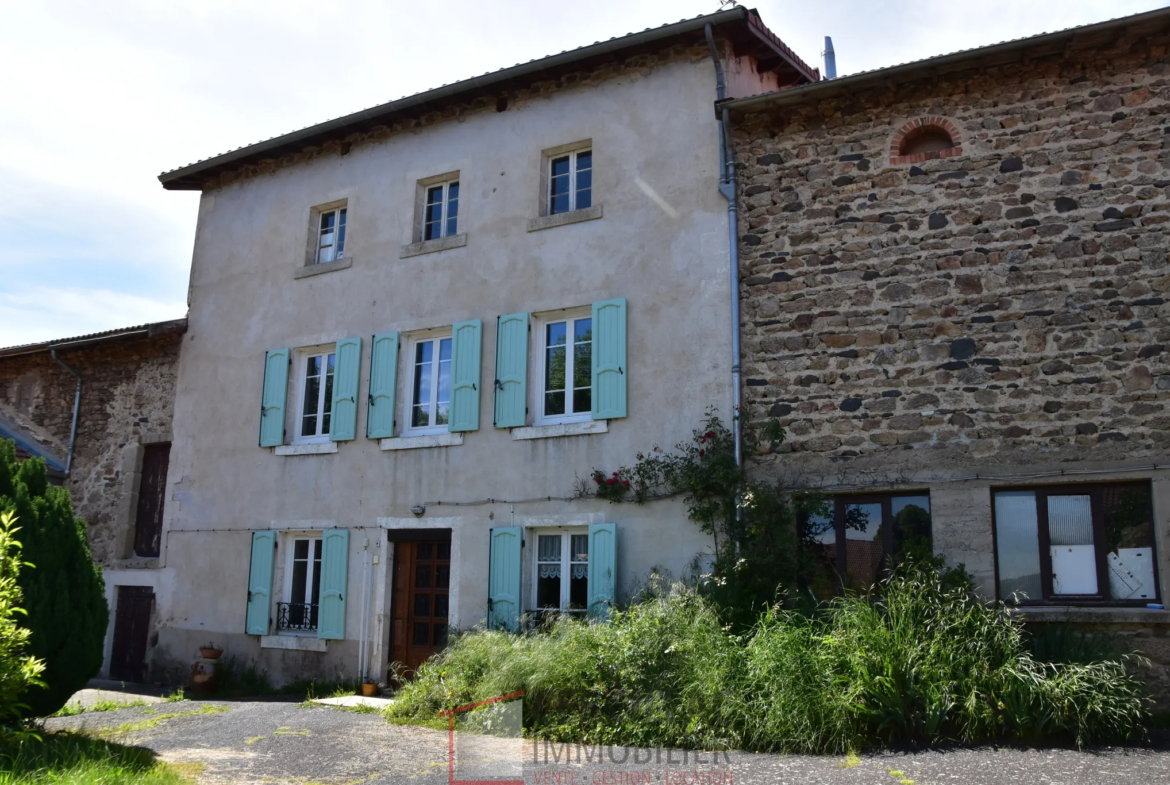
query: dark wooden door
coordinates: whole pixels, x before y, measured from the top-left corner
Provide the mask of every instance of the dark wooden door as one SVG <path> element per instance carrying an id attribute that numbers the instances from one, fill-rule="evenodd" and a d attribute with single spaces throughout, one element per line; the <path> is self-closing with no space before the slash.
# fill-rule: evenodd
<path id="1" fill-rule="evenodd" d="M 110 678 L 139 683 L 145 679 L 146 662 L 150 617 L 154 599 L 153 591 L 150 587 L 118 586 L 113 645 L 110 666 Z"/>
<path id="2" fill-rule="evenodd" d="M 170 448 L 170 443 L 145 445 L 140 483 L 135 528 L 135 554 L 139 557 L 159 557 Z"/>
<path id="3" fill-rule="evenodd" d="M 448 631 L 450 569 L 450 542 L 400 542 L 395 544 L 393 611 L 391 650 L 393 660 L 406 666 L 408 674 L 445 645 Z"/>

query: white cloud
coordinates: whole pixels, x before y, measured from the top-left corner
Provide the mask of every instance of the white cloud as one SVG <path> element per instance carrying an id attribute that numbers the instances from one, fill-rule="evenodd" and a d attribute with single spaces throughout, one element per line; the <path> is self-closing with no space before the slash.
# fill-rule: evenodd
<path id="1" fill-rule="evenodd" d="M 39 286 L 12 292 L 0 292 L 0 346 L 11 346 L 81 335 L 115 328 L 180 318 L 187 312 L 183 301 L 162 301 L 117 291 Z"/>

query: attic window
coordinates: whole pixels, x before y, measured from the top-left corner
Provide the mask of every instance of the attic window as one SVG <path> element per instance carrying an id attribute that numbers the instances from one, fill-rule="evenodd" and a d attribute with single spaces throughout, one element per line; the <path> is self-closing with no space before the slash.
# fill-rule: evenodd
<path id="1" fill-rule="evenodd" d="M 959 131 L 950 121 L 940 117 L 923 117 L 911 121 L 902 126 L 895 134 L 890 145 L 890 165 L 913 164 L 934 159 L 948 158 L 960 155 L 962 151 Z"/>

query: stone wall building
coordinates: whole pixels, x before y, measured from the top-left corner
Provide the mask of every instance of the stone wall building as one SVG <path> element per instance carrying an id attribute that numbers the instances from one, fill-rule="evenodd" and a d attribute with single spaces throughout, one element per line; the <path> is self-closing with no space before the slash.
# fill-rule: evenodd
<path id="1" fill-rule="evenodd" d="M 834 493 L 834 510 L 817 533 L 826 553 L 849 578 L 867 578 L 859 543 L 867 539 L 895 548 L 901 509 L 914 504 L 929 513 L 935 551 L 970 569 L 985 595 L 1006 598 L 1019 589 L 1030 618 L 1075 620 L 1140 636 L 1145 653 L 1170 664 L 1170 614 L 1146 607 L 1165 600 L 1170 571 L 1170 266 L 1166 255 L 1170 239 L 1170 13 L 1165 10 L 729 102 L 737 153 L 745 416 L 755 425 L 776 417 L 788 431 L 781 446 L 760 448 L 751 459 L 756 472 Z M 850 513 L 871 519 L 868 528 L 840 524 Z M 1167 688 L 1166 669 L 1155 674 Z"/>
<path id="2" fill-rule="evenodd" d="M 52 479 L 70 490 L 76 513 L 86 521 L 89 544 L 95 561 L 103 568 L 111 617 L 102 674 L 138 681 L 147 676 L 143 667 L 157 615 L 141 588 L 150 568 L 158 563 L 164 486 L 171 439 L 177 362 L 187 320 L 180 319 L 0 350 L 0 438 L 15 439 L 20 456 L 45 457 Z"/>

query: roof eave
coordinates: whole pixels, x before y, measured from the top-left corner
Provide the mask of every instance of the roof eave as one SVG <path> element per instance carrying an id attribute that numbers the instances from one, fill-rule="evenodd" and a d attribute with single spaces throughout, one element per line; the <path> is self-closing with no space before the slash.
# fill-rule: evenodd
<path id="1" fill-rule="evenodd" d="M 928 75 L 935 76 L 943 72 L 1014 61 L 1020 52 L 1031 49 L 1042 49 L 1063 43 L 1106 35 L 1127 27 L 1148 23 L 1170 24 L 1170 7 L 1098 23 L 939 56 L 927 59 L 749 97 L 725 100 L 717 105 L 738 112 L 786 106 L 854 91 L 875 84 L 895 84 Z"/>
<path id="2" fill-rule="evenodd" d="M 109 331 L 88 336 L 82 336 L 0 349 L 0 358 L 7 358 L 57 350 L 72 350 L 98 344 L 139 337 L 151 338 L 163 335 L 185 333 L 188 326 L 187 318 L 147 324 L 137 327 Z"/>

